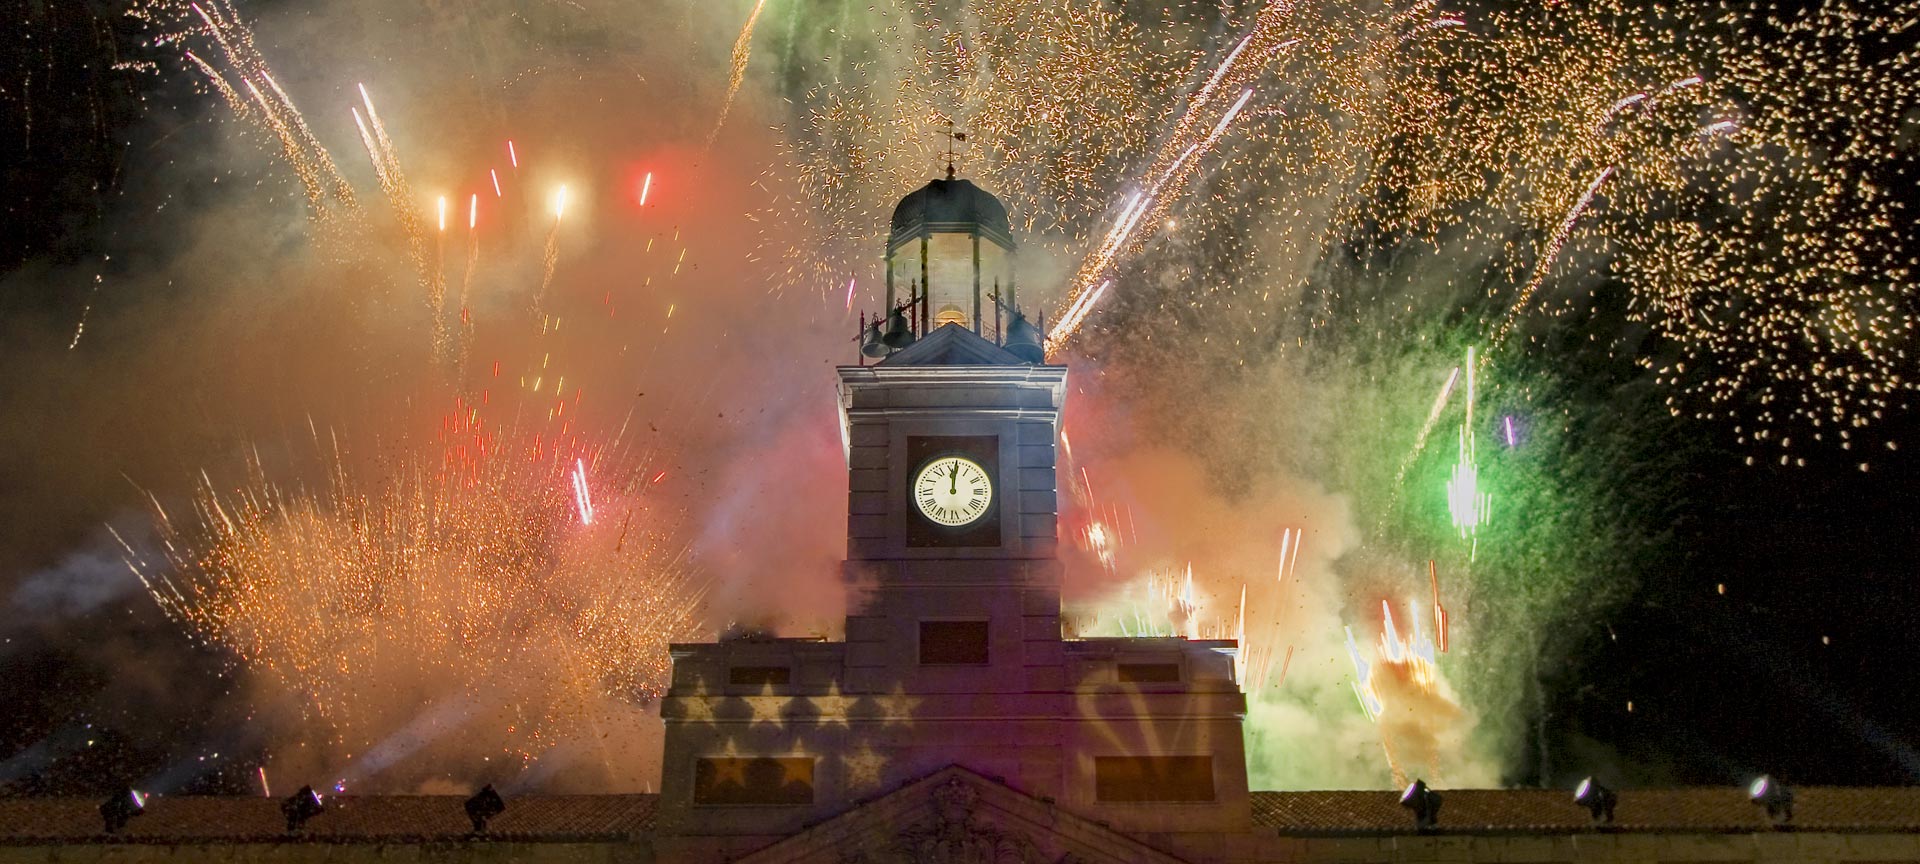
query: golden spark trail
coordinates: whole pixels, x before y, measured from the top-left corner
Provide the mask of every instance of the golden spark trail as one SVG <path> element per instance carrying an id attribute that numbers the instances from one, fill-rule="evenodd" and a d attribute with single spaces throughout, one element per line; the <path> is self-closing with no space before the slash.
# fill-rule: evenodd
<path id="1" fill-rule="evenodd" d="M 477 226 L 477 193 L 470 195 L 466 259 L 459 299 L 460 334 L 456 362 L 457 368 L 463 371 L 469 359 L 474 333 L 474 326 L 471 303 L 473 281 L 478 269 L 479 248 Z"/>
<path id="2" fill-rule="evenodd" d="M 275 136 L 279 139 L 294 171 L 306 194 L 315 214 L 324 212 L 325 191 L 315 167 L 302 150 L 293 133 L 258 88 L 250 81 L 242 81 L 244 86 L 260 109 L 262 117 Z"/>
<path id="3" fill-rule="evenodd" d="M 210 2 L 213 11 L 196 2 L 187 7 L 199 18 L 258 105 L 259 114 L 217 70 L 189 49 L 182 53 L 200 70 L 242 120 L 262 123 L 281 144 L 282 154 L 306 190 L 313 218 L 324 221 L 330 212 L 329 195 L 349 214 L 356 207 L 351 187 L 293 102 L 271 74 L 270 67 L 254 45 L 251 32 L 240 21 L 237 11 L 222 8 L 219 2 Z M 254 78 L 266 84 L 271 97 L 254 86 Z"/>
<path id="4" fill-rule="evenodd" d="M 567 200 L 567 187 L 563 185 L 558 188 L 555 197 L 555 217 L 547 236 L 543 254 L 543 274 L 541 283 L 533 299 L 533 306 L 536 311 L 542 308 L 556 271 L 559 254 L 558 245 L 558 234 L 565 211 Z"/>
<path id="5" fill-rule="evenodd" d="M 1592 202 L 1599 189 L 1615 172 L 1617 166 L 1609 165 L 1597 174 L 1571 209 L 1547 244 L 1531 278 L 1519 293 L 1500 324 L 1495 330 L 1491 341 L 1496 348 L 1502 344 L 1550 270 L 1578 220 Z"/>
<path id="6" fill-rule="evenodd" d="M 732 49 L 729 83 L 714 126 L 706 138 L 704 149 L 710 150 L 725 122 L 737 93 L 741 86 L 750 56 L 751 38 L 755 23 L 766 1 L 758 0 Z"/>
<path id="7" fill-rule="evenodd" d="M 233 112 L 244 120 L 251 120 L 253 108 L 249 102 L 240 96 L 221 74 L 190 50 L 183 52 L 184 56 L 200 70 Z"/>
<path id="8" fill-rule="evenodd" d="M 1461 367 L 1454 367 L 1435 400 L 1408 454 L 1403 459 L 1396 473 L 1394 484 L 1396 489 L 1402 485 L 1406 473 L 1413 461 L 1423 449 L 1433 429 L 1439 419 L 1461 371 Z"/>
<path id="9" fill-rule="evenodd" d="M 423 226 L 417 214 L 414 196 L 406 180 L 397 154 L 364 84 L 358 86 L 365 112 L 364 117 L 355 109 L 353 116 L 390 207 L 406 241 L 408 253 L 415 266 L 433 321 L 431 340 L 435 356 L 443 360 L 449 358 L 449 338 L 445 310 L 445 284 L 443 275 L 433 264 Z"/>
<path id="10" fill-rule="evenodd" d="M 1057 353 L 1071 337 L 1092 306 L 1086 287 L 1107 273 L 1115 258 L 1131 241 L 1134 228 L 1141 223 L 1154 224 L 1162 222 L 1168 208 L 1194 174 L 1193 157 L 1203 157 L 1213 149 L 1229 125 L 1252 97 L 1254 88 L 1248 87 L 1228 110 L 1224 112 L 1204 138 L 1186 147 L 1163 168 L 1146 192 L 1131 201 L 1102 245 L 1082 262 L 1069 286 L 1068 294 L 1069 310 L 1049 332 L 1045 349 L 1048 356 Z M 1235 47 L 1197 94 L 1177 125 L 1167 148 L 1163 148 L 1161 156 L 1165 158 L 1190 129 L 1198 127 L 1200 110 L 1206 105 L 1214 88 L 1227 73 L 1244 48 L 1261 32 L 1257 28 Z M 1102 281 L 1092 293 L 1094 302 L 1110 282 Z M 1287 46 L 1283 44 L 1274 47 L 1270 54 Z"/>

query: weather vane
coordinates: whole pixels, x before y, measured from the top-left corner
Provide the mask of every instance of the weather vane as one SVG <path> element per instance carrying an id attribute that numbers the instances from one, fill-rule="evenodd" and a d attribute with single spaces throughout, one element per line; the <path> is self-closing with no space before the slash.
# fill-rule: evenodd
<path id="1" fill-rule="evenodd" d="M 948 118 L 946 122 L 947 129 L 940 133 L 949 139 L 945 153 L 947 165 L 945 178 L 952 180 L 956 177 L 955 164 L 957 156 L 957 146 L 966 143 L 968 139 L 965 131 L 957 130 L 952 119 Z"/>

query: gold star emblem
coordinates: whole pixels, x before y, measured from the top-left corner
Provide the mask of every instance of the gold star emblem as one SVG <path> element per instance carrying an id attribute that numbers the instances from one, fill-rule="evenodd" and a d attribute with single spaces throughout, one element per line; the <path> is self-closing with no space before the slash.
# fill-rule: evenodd
<path id="1" fill-rule="evenodd" d="M 807 757 L 787 757 L 778 760 L 782 768 L 782 777 L 781 782 L 783 786 L 797 782 L 811 786 L 813 782 L 813 771 L 814 759 Z"/>
<path id="2" fill-rule="evenodd" d="M 882 780 L 882 772 L 887 760 L 883 755 L 863 743 L 859 749 L 842 757 L 848 788 L 857 790 L 871 788 L 879 785 Z"/>
<path id="3" fill-rule="evenodd" d="M 715 719 L 714 709 L 717 698 L 706 696 L 704 683 L 695 689 L 694 693 L 689 695 L 670 697 L 677 708 L 678 719 L 689 722 L 713 723 Z"/>
<path id="4" fill-rule="evenodd" d="M 856 699 L 843 695 L 837 681 L 832 681 L 826 694 L 808 698 L 816 713 L 815 722 L 822 726 L 837 725 L 843 727 L 847 726 L 847 716 Z"/>
<path id="5" fill-rule="evenodd" d="M 743 787 L 746 782 L 745 773 L 749 760 L 740 756 L 735 743 L 730 739 L 721 754 L 706 758 L 714 766 L 713 782 L 716 787 L 730 782 Z"/>
<path id="6" fill-rule="evenodd" d="M 914 711 L 923 699 L 910 696 L 905 693 L 903 685 L 896 683 L 892 693 L 886 695 L 873 697 L 874 701 L 881 709 L 883 723 L 891 724 L 897 722 L 904 725 L 910 722 Z"/>
<path id="7" fill-rule="evenodd" d="M 783 704 L 791 700 L 773 694 L 772 684 L 765 684 L 760 694 L 744 698 L 751 712 L 750 723 L 756 724 L 762 722 L 777 723 L 781 721 L 781 709 Z"/>

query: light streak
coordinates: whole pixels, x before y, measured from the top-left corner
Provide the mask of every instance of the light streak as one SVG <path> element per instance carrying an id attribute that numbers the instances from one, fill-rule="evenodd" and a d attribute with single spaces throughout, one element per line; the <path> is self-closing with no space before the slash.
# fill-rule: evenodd
<path id="1" fill-rule="evenodd" d="M 639 195 L 638 202 L 639 206 L 646 206 L 649 196 L 653 178 L 652 172 L 646 172 Z"/>
<path id="2" fill-rule="evenodd" d="M 446 196 L 439 196 L 436 203 L 437 219 L 437 230 L 442 233 L 446 230 L 447 200 Z"/>
<path id="3" fill-rule="evenodd" d="M 489 168 L 489 174 L 492 182 L 492 186 L 497 198 L 503 197 L 499 180 L 496 169 Z"/>
<path id="4" fill-rule="evenodd" d="M 1487 523 L 1491 495 L 1480 490 L 1476 459 L 1474 421 L 1475 384 L 1476 378 L 1474 348 L 1468 347 L 1465 367 L 1467 376 L 1466 415 L 1459 434 L 1457 460 L 1445 487 L 1449 510 L 1453 523 L 1461 538 L 1474 540 L 1474 552 L 1477 553 L 1477 529 Z"/>
<path id="5" fill-rule="evenodd" d="M 583 460 L 576 460 L 575 470 L 572 475 L 572 479 L 579 518 L 582 525 L 591 525 L 593 521 L 594 511 L 586 478 L 586 471 Z"/>
<path id="6" fill-rule="evenodd" d="M 1355 679 L 1351 686 L 1363 711 L 1370 721 L 1377 721 L 1384 708 L 1372 685 L 1372 665 L 1361 654 L 1350 626 L 1343 628 L 1345 635 L 1345 644 L 1350 661 L 1355 671 Z"/>
<path id="7" fill-rule="evenodd" d="M 1074 332 L 1091 309 L 1097 305 L 1111 283 L 1111 279 L 1103 282 L 1093 291 L 1082 295 L 1068 311 L 1051 329 L 1047 337 L 1048 353 L 1050 354 Z"/>
<path id="8" fill-rule="evenodd" d="M 1245 623 L 1247 599 L 1247 588 L 1244 581 L 1241 585 L 1239 600 L 1236 609 L 1236 617 L 1233 637 L 1236 647 L 1234 658 L 1235 670 L 1235 679 L 1239 682 L 1242 692 L 1247 692 L 1251 683 L 1247 677 L 1248 665 L 1251 659 L 1251 653 L 1247 648 Z"/>
<path id="9" fill-rule="evenodd" d="M 476 227 L 477 223 L 477 193 L 470 195 L 469 210 L 469 227 L 470 231 Z"/>
<path id="10" fill-rule="evenodd" d="M 516 148 L 513 141 L 510 139 L 505 142 L 510 159 L 510 166 L 517 169 L 518 165 Z"/>
<path id="11" fill-rule="evenodd" d="M 1283 583 L 1293 577 L 1297 564 L 1298 555 L 1303 544 L 1303 529 L 1293 528 L 1283 528 L 1281 532 L 1281 542 L 1276 581 Z"/>

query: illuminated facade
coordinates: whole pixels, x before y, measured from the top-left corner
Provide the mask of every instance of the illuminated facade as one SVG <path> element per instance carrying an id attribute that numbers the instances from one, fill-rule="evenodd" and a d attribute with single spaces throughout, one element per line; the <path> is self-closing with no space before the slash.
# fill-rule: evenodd
<path id="1" fill-rule="evenodd" d="M 905 248 L 924 279 L 909 289 L 911 336 L 868 354 L 885 354 L 877 364 L 839 367 L 839 389 L 848 471 L 848 551 L 843 573 L 852 597 L 845 642 L 753 638 L 674 647 L 675 677 L 661 708 L 667 727 L 659 819 L 663 849 L 689 858 L 758 848 L 875 797 L 955 767 L 931 806 L 953 809 L 979 800 L 982 777 L 1109 832 L 1242 833 L 1250 823 L 1241 720 L 1246 705 L 1233 678 L 1233 643 L 1163 638 L 1062 639 L 1057 534 L 1056 452 L 1067 370 L 1020 349 L 1039 340 L 1012 307 L 1011 241 L 1000 202 L 966 181 L 948 179 L 908 195 L 895 215 L 890 261 Z M 876 837 L 834 860 L 897 860 L 897 837 Z M 1005 289 L 998 307 L 975 288 L 989 276 Z M 1058 861 L 1045 842 L 1022 835 L 1034 854 Z M 1005 255 L 982 256 L 982 243 Z"/>

